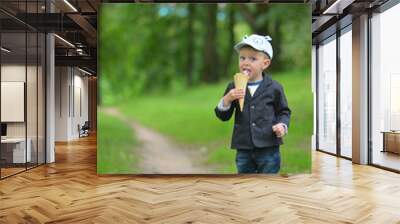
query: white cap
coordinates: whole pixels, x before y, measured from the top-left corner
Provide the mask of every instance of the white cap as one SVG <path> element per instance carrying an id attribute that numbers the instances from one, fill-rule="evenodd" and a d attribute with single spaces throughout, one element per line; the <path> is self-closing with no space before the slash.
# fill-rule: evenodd
<path id="1" fill-rule="evenodd" d="M 272 40 L 270 36 L 263 36 L 255 34 L 253 34 L 249 36 L 245 35 L 242 40 L 242 41 L 235 45 L 234 48 L 237 52 L 244 46 L 250 46 L 256 50 L 266 53 L 270 58 L 271 60 L 273 56 L 273 51 L 272 46 L 270 42 Z"/>

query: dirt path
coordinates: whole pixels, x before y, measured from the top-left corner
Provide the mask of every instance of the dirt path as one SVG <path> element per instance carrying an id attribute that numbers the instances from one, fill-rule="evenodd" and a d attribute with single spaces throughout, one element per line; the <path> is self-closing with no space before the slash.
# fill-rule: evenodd
<path id="1" fill-rule="evenodd" d="M 129 124 L 134 131 L 137 138 L 140 144 L 135 150 L 137 155 L 139 156 L 139 164 L 138 164 L 140 172 L 144 174 L 198 174 L 209 173 L 213 172 L 208 168 L 199 166 L 199 158 L 203 158 L 199 150 L 198 154 L 195 150 L 189 150 L 180 148 L 181 146 L 176 145 L 165 136 L 141 125 L 137 122 L 121 113 L 115 108 L 105 108 L 101 110 L 105 112 L 105 113 L 116 117 Z"/>

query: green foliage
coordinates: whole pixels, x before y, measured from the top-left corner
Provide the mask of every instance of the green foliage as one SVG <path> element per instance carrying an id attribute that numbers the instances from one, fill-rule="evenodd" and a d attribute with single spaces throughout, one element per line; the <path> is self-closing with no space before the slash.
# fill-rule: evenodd
<path id="1" fill-rule="evenodd" d="M 311 90 L 311 72 L 308 70 L 274 75 L 273 78 L 282 84 L 287 97 L 288 103 L 292 111 L 290 125 L 288 134 L 284 139 L 284 144 L 281 148 L 282 160 L 281 165 L 282 163 L 281 173 L 292 173 L 311 172 L 311 139 L 313 127 L 313 98 Z"/>
<path id="2" fill-rule="evenodd" d="M 311 68 L 311 45 L 312 35 L 310 22 L 311 20 L 311 9 L 308 5 L 302 4 L 298 4 L 292 5 L 291 3 L 291 7 L 283 7 L 282 12 L 286 21 L 291 21 L 282 24 L 280 28 L 281 32 L 283 33 L 282 38 L 281 49 L 281 59 L 284 64 L 282 67 L 289 70 L 292 69 Z"/>
<path id="3" fill-rule="evenodd" d="M 102 104 L 110 104 L 122 101 L 143 94 L 169 91 L 178 83 L 185 84 L 188 78 L 188 65 L 191 54 L 194 62 L 190 68 L 195 86 L 202 83 L 204 75 L 204 67 L 207 66 L 204 60 L 205 49 L 210 46 L 205 40 L 206 33 L 210 24 L 207 24 L 210 4 L 195 4 L 193 19 L 193 50 L 189 52 L 188 48 L 190 41 L 188 33 L 188 4 L 102 4 L 99 20 L 99 62 L 100 70 L 99 79 Z M 233 42 L 239 42 L 243 35 L 255 32 L 254 27 L 243 17 L 243 11 L 248 8 L 256 24 L 272 36 L 274 49 L 278 52 L 272 63 L 272 69 L 278 68 L 281 70 L 306 69 L 310 68 L 310 56 L 311 36 L 310 28 L 311 14 L 309 4 L 269 4 L 266 10 L 259 10 L 260 5 L 252 4 L 219 4 L 216 16 L 217 20 L 216 29 L 217 56 L 210 61 L 217 61 L 217 75 L 220 79 L 230 78 L 238 69 L 236 52 L 232 51 L 233 45 L 230 41 L 230 33 L 233 32 L 234 37 Z M 234 13 L 234 21 L 230 20 L 229 9 Z M 228 26 L 233 21 L 233 27 Z"/>
<path id="4" fill-rule="evenodd" d="M 114 117 L 107 115 L 100 110 L 99 109 L 98 118 L 98 141 L 97 148 L 98 146 L 97 155 L 97 172 L 100 174 L 121 174 L 125 173 L 128 174 L 136 171 L 137 158 L 134 153 L 134 149 L 137 144 L 137 140 L 135 139 L 133 131 L 125 123 Z"/>

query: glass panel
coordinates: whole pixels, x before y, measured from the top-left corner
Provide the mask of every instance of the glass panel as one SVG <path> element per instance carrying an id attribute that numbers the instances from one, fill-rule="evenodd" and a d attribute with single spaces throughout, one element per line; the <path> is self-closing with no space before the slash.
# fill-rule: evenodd
<path id="1" fill-rule="evenodd" d="M 317 137 L 316 128 L 317 121 L 316 118 L 316 114 L 317 108 L 316 110 L 317 100 L 316 102 L 317 97 L 316 84 L 316 77 L 317 73 L 316 69 L 317 64 L 316 62 L 317 54 L 316 47 L 314 44 L 312 47 L 312 61 L 311 59 L 312 65 L 312 84 L 313 102 L 313 109 L 314 113 L 313 114 L 313 126 L 312 145 L 312 150 L 316 150 L 316 135 Z"/>
<path id="2" fill-rule="evenodd" d="M 0 146 L 0 175 L 2 178 L 36 165 L 45 162 L 45 148 L 44 144 L 45 122 L 45 88 L 44 68 L 45 62 L 45 34 L 40 34 L 28 27 L 23 23 L 8 16 L 8 15 L 0 11 L 0 20 L 7 20 L 0 23 L 1 38 L 1 83 L 2 103 L 0 108 L 2 116 L 2 143 Z M 26 18 L 24 13 L 43 13 L 45 10 L 45 0 L 39 1 L 1 1 L 0 5 L 3 9 L 20 18 Z M 33 19 L 38 17 L 31 17 Z"/>
<path id="3" fill-rule="evenodd" d="M 336 154 L 336 43 L 335 36 L 332 36 L 327 42 L 320 45 L 318 49 L 318 62 L 319 66 L 318 69 L 318 88 L 319 92 L 318 103 L 319 116 L 318 133 L 318 137 L 319 149 L 325 151 Z"/>
<path id="4" fill-rule="evenodd" d="M 28 169 L 37 165 L 38 150 L 37 145 L 37 134 L 38 130 L 37 119 L 37 96 L 37 76 L 38 70 L 37 66 L 38 62 L 38 36 L 36 30 L 30 30 L 30 28 L 27 32 L 27 96 L 27 109 L 27 137 L 28 149 L 30 148 L 31 153 L 30 154 L 31 157 L 29 162 L 27 163 Z M 39 10 L 37 1 L 33 1 L 31 2 L 27 2 L 27 7 L 26 11 L 28 14 L 28 16 L 33 13 L 37 13 Z M 39 17 L 27 17 L 30 18 L 31 22 L 35 24 L 38 21 L 31 21 Z"/>
<path id="5" fill-rule="evenodd" d="M 45 56 L 46 58 L 45 49 L 45 34 L 39 34 L 38 57 L 39 57 L 38 70 L 38 163 L 41 164 L 45 163 Z"/>
<path id="6" fill-rule="evenodd" d="M 1 26 L 1 31 L 4 32 L 25 32 L 25 27 L 26 27 L 24 23 L 17 20 L 13 19 L 6 14 L 2 12 L 0 12 L 0 18 L 2 21 Z M 26 6 L 26 5 L 25 1 L 7 1 L 1 0 L 0 3 L 0 7 L 7 12 L 16 16 L 16 17 L 20 17 L 25 10 Z"/>
<path id="7" fill-rule="evenodd" d="M 340 66 L 341 70 L 340 77 L 340 108 L 341 130 L 341 155 L 350 158 L 352 157 L 352 34 L 351 30 L 342 35 L 340 38 Z"/>
<path id="8" fill-rule="evenodd" d="M 32 167 L 37 165 L 37 156 L 38 158 L 37 149 L 37 113 L 37 80 L 37 76 L 38 70 L 37 66 L 38 60 L 37 54 L 38 54 L 37 44 L 38 38 L 36 32 L 28 32 L 27 34 L 28 42 L 27 40 L 28 45 L 27 66 L 27 93 L 26 97 L 27 105 L 27 141 L 31 151 L 30 156 L 31 157 L 28 161 L 28 168 Z"/>
<path id="9" fill-rule="evenodd" d="M 1 34 L 1 44 L 3 48 L 8 50 L 1 50 L 1 109 L 1 120 L 4 130 L 3 136 L 1 142 L 2 177 L 8 176 L 15 173 L 25 170 L 26 160 L 30 158 L 30 150 L 26 151 L 26 144 L 25 140 L 26 136 L 25 109 L 26 74 L 26 36 L 25 32 L 15 33 L 10 32 L 4 33 Z"/>
<path id="10" fill-rule="evenodd" d="M 400 52 L 400 46 L 398 41 L 400 38 L 400 34 L 395 28 L 400 20 L 400 6 L 399 4 L 380 14 L 375 15 L 372 19 L 372 65 L 372 108 L 372 155 L 372 163 L 393 169 L 400 170 L 400 106 L 399 102 L 400 88 L 400 64 L 398 61 L 398 52 Z"/>

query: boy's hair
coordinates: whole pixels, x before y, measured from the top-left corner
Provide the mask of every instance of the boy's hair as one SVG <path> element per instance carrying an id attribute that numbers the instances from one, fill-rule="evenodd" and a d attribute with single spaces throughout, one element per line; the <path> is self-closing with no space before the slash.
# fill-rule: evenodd
<path id="1" fill-rule="evenodd" d="M 273 55 L 273 50 L 272 46 L 270 42 L 272 40 L 271 37 L 267 36 L 263 36 L 255 34 L 253 34 L 249 36 L 245 35 L 242 40 L 242 41 L 235 45 L 234 48 L 238 53 L 240 49 L 245 46 L 249 46 L 257 51 L 263 52 L 263 53 L 267 54 L 269 59 L 272 59 Z"/>

